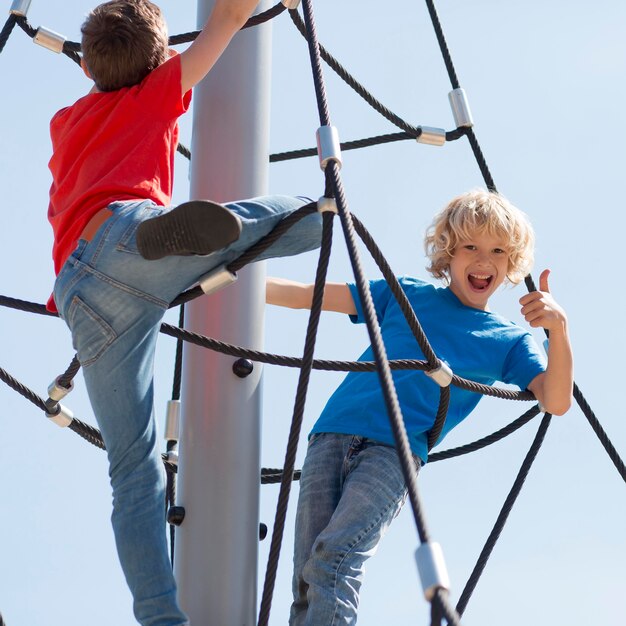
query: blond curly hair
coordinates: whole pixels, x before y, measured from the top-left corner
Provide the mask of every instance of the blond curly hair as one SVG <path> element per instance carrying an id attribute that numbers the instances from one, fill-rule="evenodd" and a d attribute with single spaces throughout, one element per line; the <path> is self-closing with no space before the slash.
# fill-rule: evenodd
<path id="1" fill-rule="evenodd" d="M 513 284 L 518 284 L 531 270 L 534 260 L 534 231 L 526 215 L 500 194 L 482 189 L 476 189 L 455 197 L 435 218 L 426 233 L 424 244 L 430 263 L 427 269 L 434 277 L 449 282 L 449 266 L 459 240 L 471 239 L 471 235 L 486 233 L 490 236 L 501 238 L 507 242 L 506 249 L 508 256 L 507 280 Z"/>

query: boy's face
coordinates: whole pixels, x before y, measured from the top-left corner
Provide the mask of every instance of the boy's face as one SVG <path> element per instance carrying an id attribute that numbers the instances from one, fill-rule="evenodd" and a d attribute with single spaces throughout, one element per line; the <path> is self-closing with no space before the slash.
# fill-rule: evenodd
<path id="1" fill-rule="evenodd" d="M 488 310 L 488 300 L 505 279 L 507 274 L 509 259 L 506 240 L 483 233 L 476 232 L 468 239 L 459 241 L 456 247 L 449 266 L 450 280 L 450 288 L 464 305 L 481 310 Z"/>

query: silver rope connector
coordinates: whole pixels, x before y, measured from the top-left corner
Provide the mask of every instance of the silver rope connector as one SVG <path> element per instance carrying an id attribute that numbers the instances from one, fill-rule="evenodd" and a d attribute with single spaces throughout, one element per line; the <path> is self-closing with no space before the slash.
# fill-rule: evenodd
<path id="1" fill-rule="evenodd" d="M 298 8 L 300 4 L 300 0 L 281 0 L 283 5 L 289 10 L 293 10 Z"/>
<path id="2" fill-rule="evenodd" d="M 70 384 L 69 388 L 63 386 L 59 384 L 60 375 L 49 385 L 47 390 L 49 398 L 54 401 L 58 402 L 67 396 L 74 388 L 74 382 L 70 380 Z"/>
<path id="3" fill-rule="evenodd" d="M 199 285 L 205 294 L 211 294 L 231 284 L 237 280 L 237 276 L 235 273 L 228 271 L 224 265 L 218 268 L 200 278 Z"/>
<path id="4" fill-rule="evenodd" d="M 323 196 L 318 199 L 317 204 L 317 209 L 319 213 L 330 212 L 338 215 L 338 210 L 335 198 L 330 198 Z"/>
<path id="5" fill-rule="evenodd" d="M 168 441 L 178 441 L 179 439 L 181 408 L 181 404 L 180 400 L 169 400 L 167 404 L 165 426 L 165 431 L 164 438 Z"/>
<path id="6" fill-rule="evenodd" d="M 473 125 L 473 120 L 469 106 L 468 100 L 465 91 L 461 88 L 453 89 L 449 94 L 449 101 L 451 106 L 454 119 L 457 127 L 466 127 L 471 128 Z"/>
<path id="7" fill-rule="evenodd" d="M 435 594 L 440 588 L 449 592 L 450 586 L 450 581 L 440 544 L 435 542 L 425 542 L 420 545 L 416 551 L 415 555 L 417 566 L 425 597 L 427 601 L 431 602 Z"/>
<path id="8" fill-rule="evenodd" d="M 63 48 L 66 38 L 62 35 L 44 27 L 39 27 L 33 39 L 34 42 L 56 53 L 63 53 Z"/>
<path id="9" fill-rule="evenodd" d="M 166 461 L 172 464 L 177 465 L 178 465 L 179 455 L 177 450 L 171 450 L 166 453 Z"/>
<path id="10" fill-rule="evenodd" d="M 421 133 L 417 140 L 418 143 L 422 143 L 427 145 L 440 146 L 444 145 L 446 141 L 446 133 L 445 129 L 424 126 L 420 126 Z"/>
<path id="11" fill-rule="evenodd" d="M 59 407 L 56 413 L 50 413 L 46 412 L 46 417 L 56 424 L 61 427 L 66 427 L 70 425 L 74 418 L 73 412 L 71 410 L 59 403 L 55 406 Z"/>
<path id="12" fill-rule="evenodd" d="M 14 0 L 10 10 L 10 14 L 25 17 L 29 9 L 32 0 Z"/>
<path id="13" fill-rule="evenodd" d="M 325 170 L 329 162 L 333 161 L 337 163 L 338 167 L 341 168 L 342 164 L 340 143 L 337 129 L 333 126 L 320 126 L 316 133 L 318 155 L 321 169 Z"/>
<path id="14" fill-rule="evenodd" d="M 450 385 L 452 381 L 453 377 L 453 372 L 449 366 L 445 363 L 443 361 L 439 361 L 438 367 L 432 370 L 423 372 L 428 376 L 432 378 L 440 387 L 446 387 Z"/>

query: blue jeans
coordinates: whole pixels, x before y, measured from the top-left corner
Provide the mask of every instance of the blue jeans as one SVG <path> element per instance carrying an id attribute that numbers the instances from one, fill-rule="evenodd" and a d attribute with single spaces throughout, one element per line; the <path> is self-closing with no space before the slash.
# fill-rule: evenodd
<path id="1" fill-rule="evenodd" d="M 293 601 L 290 614 L 289 626 L 344 626 L 356 624 L 359 595 L 366 560 L 376 552 L 379 543 L 392 521 L 399 513 L 407 497 L 407 491 L 398 456 L 395 448 L 363 437 L 329 433 L 318 433 L 311 437 L 302 470 L 296 519 L 293 585 Z M 414 456 L 416 468 L 420 468 L 420 461 Z"/>
<path id="2" fill-rule="evenodd" d="M 61 270 L 55 284 L 54 297 L 61 316 L 71 329 L 73 342 L 81 363 L 91 404 L 106 446 L 113 497 L 112 522 L 119 558 L 134 600 L 134 614 L 142 626 L 179 626 L 189 623 L 177 604 L 175 583 L 168 555 L 165 522 L 165 483 L 153 412 L 153 359 L 161 320 L 171 301 L 210 270 L 232 260 L 269 232 L 281 219 L 306 203 L 305 199 L 271 196 L 226 205 L 242 218 L 241 238 L 230 246 L 207 256 L 172 256 L 156 261 L 145 261 L 137 251 L 135 233 L 139 223 L 169 210 L 149 201 L 117 202 L 110 205 L 113 215 L 103 224 L 90 242 L 82 240 Z M 292 255 L 318 247 L 321 239 L 321 217 L 314 214 L 304 218 L 262 254 L 261 258 Z"/>

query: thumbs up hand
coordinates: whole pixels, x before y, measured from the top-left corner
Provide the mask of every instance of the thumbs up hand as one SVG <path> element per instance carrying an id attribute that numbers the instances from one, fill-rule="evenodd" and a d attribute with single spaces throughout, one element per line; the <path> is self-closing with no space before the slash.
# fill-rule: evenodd
<path id="1" fill-rule="evenodd" d="M 539 291 L 532 292 L 525 295 L 519 300 L 522 314 L 531 327 L 536 328 L 542 327 L 550 331 L 559 331 L 566 332 L 567 322 L 567 317 L 564 311 L 555 301 L 550 292 L 548 281 L 550 270 L 546 269 L 541 273 L 539 281 Z"/>

